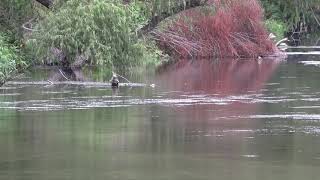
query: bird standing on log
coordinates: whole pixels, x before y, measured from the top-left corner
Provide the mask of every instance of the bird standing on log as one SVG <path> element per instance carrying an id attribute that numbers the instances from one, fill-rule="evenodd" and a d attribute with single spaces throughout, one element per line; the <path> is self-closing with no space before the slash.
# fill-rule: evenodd
<path id="1" fill-rule="evenodd" d="M 114 72 L 110 80 L 110 81 L 112 88 L 118 88 L 119 84 L 119 80 L 117 74 L 115 73 Z"/>

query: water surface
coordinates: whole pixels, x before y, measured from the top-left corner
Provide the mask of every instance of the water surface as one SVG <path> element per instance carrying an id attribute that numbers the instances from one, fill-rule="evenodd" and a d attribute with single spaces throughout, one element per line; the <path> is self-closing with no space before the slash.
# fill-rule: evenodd
<path id="1" fill-rule="evenodd" d="M 145 84 L 145 86 L 124 87 L 114 90 L 109 87 L 89 85 L 56 85 L 8 84 L 0 88 L 0 179 L 22 180 L 68 179 L 80 180 L 95 179 L 169 180 L 174 179 L 189 180 L 230 179 L 245 180 L 261 179 L 270 180 L 279 179 L 283 180 L 318 179 L 320 175 L 320 83 L 320 56 L 314 54 L 309 56 L 298 54 L 284 60 L 270 59 L 261 61 L 255 60 L 214 60 L 184 61 L 161 71 L 157 74 L 141 73 L 125 74 L 131 81 Z M 35 69 L 16 78 L 14 82 L 31 82 L 47 81 L 56 69 Z M 109 76 L 97 71 L 87 71 L 85 74 L 89 81 L 108 81 Z"/>

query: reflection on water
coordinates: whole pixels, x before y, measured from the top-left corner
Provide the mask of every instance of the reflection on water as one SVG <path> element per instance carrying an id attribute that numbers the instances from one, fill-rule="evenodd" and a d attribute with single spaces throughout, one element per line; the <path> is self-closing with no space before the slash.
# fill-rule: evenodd
<path id="1" fill-rule="evenodd" d="M 179 90 L 185 92 L 203 91 L 203 93 L 217 94 L 221 96 L 237 94 L 242 94 L 247 92 L 260 90 L 264 83 L 271 75 L 280 62 L 280 60 L 272 60 L 268 59 L 264 60 L 256 60 L 252 59 L 244 60 L 226 59 L 222 62 L 218 61 L 199 60 L 195 61 L 182 61 L 169 68 L 160 75 L 161 87 L 165 86 L 175 90 Z"/>
<path id="2" fill-rule="evenodd" d="M 194 61 L 182 61 L 154 76 L 133 74 L 130 78 L 133 82 L 149 84 L 153 83 L 157 86 L 121 87 L 117 92 L 108 87 L 67 84 L 53 85 L 9 84 L 0 88 L 0 179 L 38 180 L 47 179 L 135 179 L 140 180 L 159 179 L 179 179 L 183 180 L 214 179 L 238 180 L 263 179 L 318 179 L 320 162 L 320 96 L 318 80 L 320 76 L 319 67 L 302 61 L 318 61 L 314 55 L 309 59 L 298 56 L 303 60 L 282 61 L 269 59 L 261 61 L 254 60 Z M 13 81 L 45 81 L 52 74 L 50 70 L 38 70 L 34 73 L 28 73 Z M 108 76 L 98 76 L 91 72 L 85 72 L 92 75 L 91 80 L 108 81 Z"/>

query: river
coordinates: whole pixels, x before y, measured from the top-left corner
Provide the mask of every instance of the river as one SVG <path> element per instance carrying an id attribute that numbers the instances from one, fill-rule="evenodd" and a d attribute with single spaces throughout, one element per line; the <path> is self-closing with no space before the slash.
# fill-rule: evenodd
<path id="1" fill-rule="evenodd" d="M 0 180 L 54 180 L 58 179 L 79 180 L 97 179 L 120 180 L 233 180 L 273 180 L 278 179 L 285 180 L 318 179 L 320 175 L 320 57 L 316 52 L 309 56 L 302 53 L 291 53 L 287 59 L 245 60 L 211 60 L 183 61 L 157 73 L 143 72 L 135 72 L 125 75 L 130 81 L 145 84 L 147 86 L 121 87 L 117 90 L 105 86 L 61 84 L 29 84 L 25 82 L 44 82 L 58 69 L 35 68 L 19 76 L 0 88 Z M 91 81 L 108 81 L 110 77 L 96 70 L 88 70 L 84 74 Z M 312 52 L 320 51 L 315 48 Z"/>

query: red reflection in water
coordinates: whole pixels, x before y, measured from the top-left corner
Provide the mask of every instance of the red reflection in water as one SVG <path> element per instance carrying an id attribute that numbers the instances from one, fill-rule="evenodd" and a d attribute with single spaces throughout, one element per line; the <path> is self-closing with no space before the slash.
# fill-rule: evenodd
<path id="1" fill-rule="evenodd" d="M 264 60 L 257 60 L 249 59 L 243 60 L 225 59 L 223 60 L 198 60 L 194 61 L 186 60 L 182 60 L 174 65 L 162 70 L 158 77 L 159 81 L 160 87 L 164 87 L 168 90 L 191 92 L 201 91 L 210 94 L 218 94 L 223 96 L 228 95 L 234 95 L 245 92 L 252 91 L 256 91 L 260 90 L 273 73 L 276 68 L 277 68 L 280 61 L 268 59 Z"/>
<path id="2" fill-rule="evenodd" d="M 167 68 L 160 73 L 158 77 L 159 82 L 158 83 L 160 88 L 165 91 L 181 91 L 171 96 L 175 96 L 172 98 L 183 98 L 180 93 L 191 95 L 206 95 L 205 98 L 221 98 L 222 102 L 230 96 L 237 96 L 255 94 L 259 94 L 261 90 L 278 66 L 281 60 L 264 59 L 264 60 L 231 60 L 221 60 L 216 61 L 202 60 L 193 61 L 183 60 L 176 64 Z M 245 124 L 234 123 L 235 117 L 244 116 L 255 114 L 260 103 L 251 103 L 235 100 L 224 104 L 214 103 L 203 103 L 185 106 L 183 109 L 179 108 L 175 108 L 178 112 L 177 116 L 183 116 L 184 119 L 192 123 L 199 122 L 225 126 L 228 119 L 231 120 L 232 127 L 236 126 L 238 128 Z"/>

